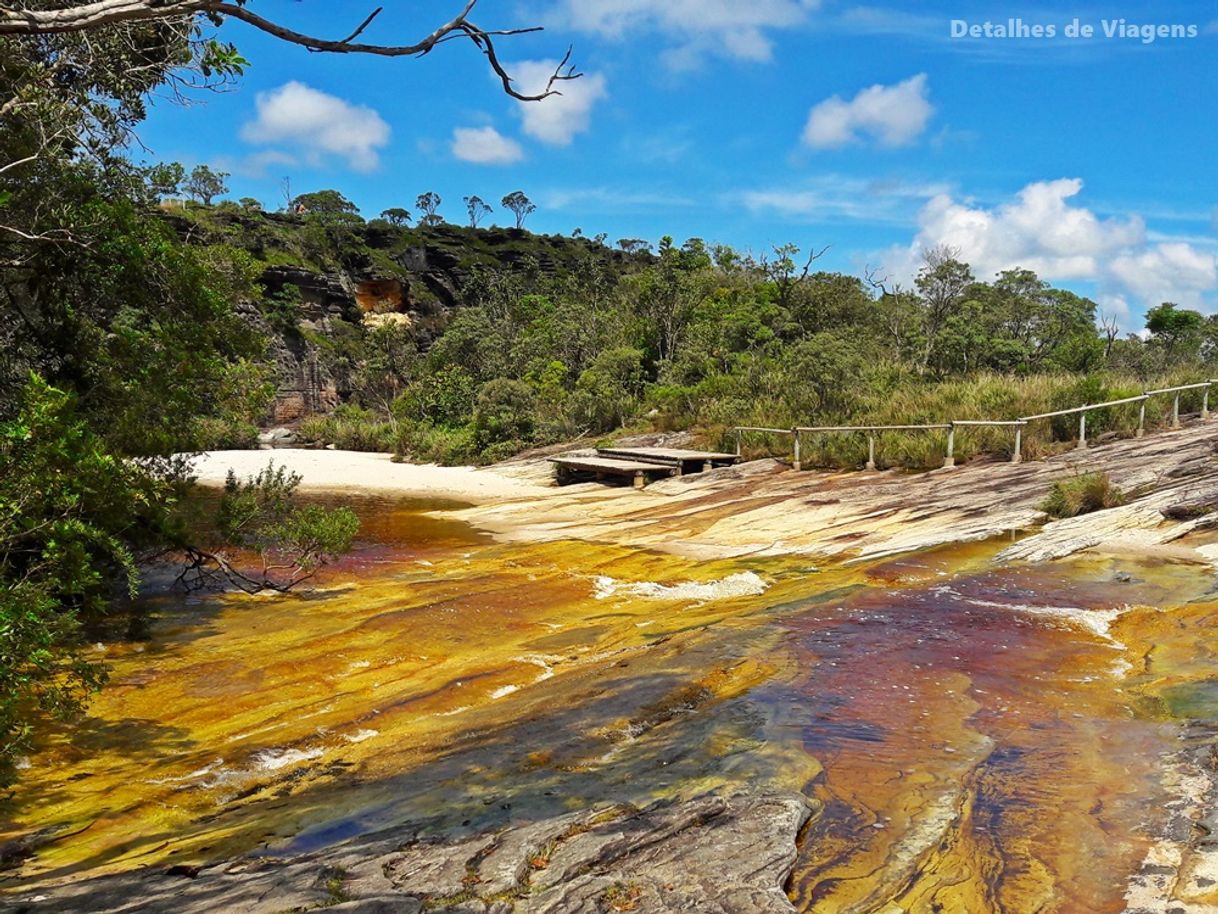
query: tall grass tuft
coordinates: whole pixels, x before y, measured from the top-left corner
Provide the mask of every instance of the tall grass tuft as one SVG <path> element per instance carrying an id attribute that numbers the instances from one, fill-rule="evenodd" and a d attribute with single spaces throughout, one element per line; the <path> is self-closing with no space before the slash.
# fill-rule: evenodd
<path id="1" fill-rule="evenodd" d="M 1094 472 L 1055 482 L 1039 507 L 1048 514 L 1057 519 L 1073 517 L 1126 504 L 1126 498 L 1120 489 L 1114 486 L 1106 473 Z"/>

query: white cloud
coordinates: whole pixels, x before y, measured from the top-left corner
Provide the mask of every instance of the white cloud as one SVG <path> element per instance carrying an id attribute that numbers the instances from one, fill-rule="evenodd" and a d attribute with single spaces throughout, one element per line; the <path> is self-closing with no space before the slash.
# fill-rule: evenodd
<path id="1" fill-rule="evenodd" d="M 573 210 L 600 214 L 607 213 L 628 213 L 660 211 L 669 211 L 673 209 L 694 206 L 697 202 L 688 196 L 660 191 L 624 189 L 616 186 L 612 187 L 602 186 L 592 187 L 586 186 L 575 188 L 553 188 L 541 191 L 538 197 L 547 210 Z"/>
<path id="2" fill-rule="evenodd" d="M 1113 277 L 1140 299 L 1150 305 L 1166 301 L 1195 305 L 1200 304 L 1203 294 L 1218 285 L 1218 263 L 1213 255 L 1199 251 L 1187 242 L 1160 243 L 1140 252 L 1121 255 L 1112 261 L 1110 268 Z"/>
<path id="3" fill-rule="evenodd" d="M 675 69 L 693 69 L 700 65 L 708 54 L 752 61 L 768 61 L 772 53 L 772 43 L 766 32 L 800 26 L 807 20 L 808 13 L 820 5 L 819 0 L 559 0 L 556 19 L 563 28 L 617 39 L 639 32 L 656 32 L 668 38 L 672 45 L 665 54 L 666 63 Z"/>
<path id="4" fill-rule="evenodd" d="M 519 143 L 500 134 L 494 127 L 488 126 L 480 128 L 469 128 L 459 127 L 454 129 L 451 150 L 458 159 L 471 163 L 497 165 L 518 162 L 525 156 Z"/>
<path id="5" fill-rule="evenodd" d="M 276 89 L 256 95 L 257 118 L 243 126 L 241 133 L 243 139 L 253 144 L 271 146 L 288 146 L 301 150 L 315 163 L 327 156 L 343 157 L 353 169 L 365 172 L 375 170 L 379 164 L 379 150 L 388 144 L 392 129 L 375 110 L 366 106 L 351 103 L 297 81 L 291 81 Z"/>
<path id="6" fill-rule="evenodd" d="M 549 145 L 570 145 L 576 134 L 588 131 L 593 106 L 607 95 L 606 80 L 602 74 L 586 73 L 580 78 L 556 84 L 555 89 L 562 94 L 535 101 L 518 103 L 525 133 Z M 508 68 L 514 79 L 518 90 L 525 94 L 539 94 L 545 91 L 559 63 L 556 59 L 515 62 Z"/>
<path id="7" fill-rule="evenodd" d="M 915 225 L 919 207 L 929 199 L 950 192 L 950 187 L 944 184 L 913 184 L 897 179 L 864 179 L 846 175 L 829 174 L 804 181 L 794 186 L 779 186 L 741 191 L 729 196 L 729 202 L 742 204 L 752 212 L 775 215 L 782 218 L 813 223 L 844 219 L 876 224 Z"/>
<path id="8" fill-rule="evenodd" d="M 912 278 L 922 250 L 943 243 L 958 250 L 960 259 L 970 264 L 978 278 L 988 279 L 1002 270 L 1020 267 L 1030 269 L 1049 281 L 1092 281 L 1098 285 L 1101 303 L 1107 302 L 1113 311 L 1128 314 L 1131 300 L 1146 307 L 1170 300 L 1186 306 L 1206 308 L 1218 285 L 1218 257 L 1182 240 L 1150 242 L 1144 221 L 1138 216 L 1105 219 L 1071 201 L 1083 190 L 1081 179 L 1060 179 L 1029 184 L 1008 202 L 989 209 L 942 193 L 928 202 L 919 213 L 919 230 L 911 246 L 890 251 L 886 262 L 892 274 Z"/>
<path id="9" fill-rule="evenodd" d="M 811 109 L 803 134 L 803 142 L 814 149 L 839 148 L 868 136 L 886 146 L 894 147 L 910 144 L 923 134 L 935 110 L 928 97 L 927 75 L 923 73 L 895 85 L 874 85 L 861 91 L 848 102 L 836 95 L 819 103 Z"/>

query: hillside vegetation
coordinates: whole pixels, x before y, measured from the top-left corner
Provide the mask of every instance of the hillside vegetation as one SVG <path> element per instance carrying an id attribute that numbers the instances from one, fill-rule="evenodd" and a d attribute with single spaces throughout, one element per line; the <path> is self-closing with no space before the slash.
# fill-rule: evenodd
<path id="1" fill-rule="evenodd" d="M 518 230 L 462 228 L 441 223 L 417 228 L 361 220 L 352 207 L 337 221 L 331 212 L 298 216 L 239 214 L 231 207 L 188 209 L 188 218 L 267 269 L 287 265 L 324 272 L 401 280 L 402 300 L 329 326 L 324 334 L 300 314 L 282 315 L 286 293 L 264 294 L 259 307 L 281 334 L 305 334 L 333 372 L 346 378 L 340 405 L 299 425 L 305 439 L 349 449 L 394 450 L 404 458 L 452 463 L 495 461 L 534 446 L 610 435 L 620 430 L 693 430 L 708 446 L 725 447 L 733 425 L 905 424 L 970 419 L 1009 419 L 1205 379 L 1218 355 L 1218 322 L 1167 302 L 1150 313 L 1146 336 L 1119 334 L 1086 297 L 1052 287 L 1025 269 L 979 279 L 947 249 L 929 251 L 913 286 L 907 289 L 813 269 L 816 261 L 791 244 L 756 257 L 696 239 L 652 247 L 626 239 L 614 250 L 601 239 L 541 236 Z M 927 467 L 942 459 L 944 435 L 891 433 L 879 438 L 882 464 Z M 867 458 L 862 438 L 837 436 L 811 441 L 810 460 L 828 465 L 858 466 Z M 1028 456 L 1054 451 L 1076 434 L 1076 419 L 1033 423 L 1024 437 Z M 1009 430 L 987 429 L 960 433 L 956 451 L 963 460 L 982 452 L 1006 456 L 1014 444 Z M 1088 419 L 1093 436 L 1135 429 L 1137 405 L 1099 411 Z M 1150 402 L 1148 422 L 1166 422 L 1170 401 Z M 1185 395 L 1184 409 L 1197 409 L 1201 393 Z M 402 320 L 387 320 L 380 311 L 400 312 Z"/>

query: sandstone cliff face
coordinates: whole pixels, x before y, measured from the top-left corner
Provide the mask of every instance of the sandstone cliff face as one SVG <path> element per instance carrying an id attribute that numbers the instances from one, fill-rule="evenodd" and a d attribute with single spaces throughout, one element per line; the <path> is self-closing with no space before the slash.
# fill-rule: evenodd
<path id="1" fill-rule="evenodd" d="M 374 222 L 357 231 L 351 247 L 332 252 L 339 267 L 323 271 L 299 266 L 269 266 L 260 279 L 268 295 L 279 295 L 289 286 L 298 290 L 303 309 L 300 334 L 271 333 L 270 356 L 278 366 L 277 397 L 268 421 L 275 425 L 293 425 L 310 415 L 330 413 L 351 394 L 350 367 L 327 355 L 316 339 L 337 341 L 384 321 L 387 314 L 414 328 L 420 347 L 427 348 L 442 329 L 452 311 L 467 304 L 462 291 L 477 268 L 512 270 L 528 267 L 544 274 L 554 274 L 589 252 L 623 270 L 640 257 L 602 247 L 582 239 L 535 235 L 515 229 L 474 230 L 445 225 L 407 234 Z M 234 218 L 241 238 L 258 239 L 256 219 L 262 218 L 281 226 L 296 226 L 289 217 L 272 215 Z M 268 248 L 252 243 L 252 253 L 265 257 Z"/>

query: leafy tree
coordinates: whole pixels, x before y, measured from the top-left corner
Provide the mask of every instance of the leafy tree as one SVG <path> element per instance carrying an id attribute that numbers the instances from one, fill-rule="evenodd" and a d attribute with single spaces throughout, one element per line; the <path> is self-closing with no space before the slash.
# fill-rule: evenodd
<path id="1" fill-rule="evenodd" d="M 643 389 L 644 380 L 643 351 L 630 347 L 618 347 L 600 352 L 588 369 L 581 373 L 576 384 L 578 400 L 576 406 L 579 421 L 587 427 L 598 432 L 609 431 L 625 424 L 637 410 Z"/>
<path id="2" fill-rule="evenodd" d="M 1182 309 L 1174 303 L 1164 303 L 1148 311 L 1145 326 L 1152 336 L 1152 340 L 1163 347 L 1165 359 L 1170 360 L 1177 348 L 1184 344 L 1200 345 L 1200 331 L 1204 322 L 1203 316 L 1198 312 L 1187 309 Z"/>
<path id="3" fill-rule="evenodd" d="M 298 195 L 293 202 L 293 208 L 302 211 L 306 214 L 332 218 L 343 221 L 359 221 L 359 208 L 337 190 L 328 189 Z"/>
<path id="4" fill-rule="evenodd" d="M 510 193 L 502 198 L 501 202 L 502 206 L 512 212 L 515 217 L 517 230 L 523 229 L 526 218 L 536 211 L 536 207 L 523 192 L 518 190 Z"/>
<path id="5" fill-rule="evenodd" d="M 481 220 L 490 214 L 494 210 L 478 196 L 466 196 L 464 200 L 469 218 L 471 227 L 476 228 Z"/>
<path id="6" fill-rule="evenodd" d="M 181 191 L 181 186 L 186 180 L 186 173 L 184 167 L 178 162 L 171 163 L 160 163 L 149 167 L 146 171 L 146 176 L 150 192 L 157 197 L 177 197 Z"/>
<path id="7" fill-rule="evenodd" d="M 436 212 L 443 201 L 440 195 L 430 191 L 419 195 L 416 200 L 416 207 L 425 214 L 419 221 L 420 226 L 432 226 L 442 224 L 443 220 Z"/>
<path id="8" fill-rule="evenodd" d="M 401 227 L 406 225 L 412 220 L 412 214 L 408 210 L 398 207 L 395 207 L 384 210 L 380 216 L 394 226 Z"/>
<path id="9" fill-rule="evenodd" d="M 531 440 L 534 429 L 535 394 L 530 386 L 521 381 L 507 378 L 498 378 L 483 385 L 479 390 L 474 411 L 474 426 L 477 444 L 483 450 L 495 445 L 509 445 L 513 452 Z"/>
<path id="10" fill-rule="evenodd" d="M 245 197 L 240 199 L 239 204 L 242 209 L 251 212 L 261 212 L 263 209 L 263 205 L 258 199 L 250 197 Z"/>
<path id="11" fill-rule="evenodd" d="M 46 718 L 65 719 L 79 712 L 87 695 L 104 680 L 104 669 L 83 650 L 85 632 L 112 612 L 112 582 L 116 570 L 126 593 L 133 596 L 138 583 L 135 551 L 154 542 L 164 519 L 163 511 L 175 501 L 174 486 L 142 463 L 116 458 L 82 418 L 77 399 L 33 374 L 23 391 L 15 417 L 0 424 L 0 620 L 0 783 L 11 781 L 15 759 L 29 750 L 35 726 Z"/>
<path id="12" fill-rule="evenodd" d="M 923 323 L 922 334 L 925 341 L 919 367 L 920 372 L 925 373 L 931 364 L 940 335 L 950 318 L 959 312 L 967 291 L 974 282 L 970 267 L 956 259 L 957 251 L 943 246 L 929 249 L 923 254 L 923 265 L 918 274 L 915 283 L 920 299 Z"/>
<path id="13" fill-rule="evenodd" d="M 194 167 L 186 181 L 184 187 L 187 193 L 193 198 L 205 205 L 210 205 L 216 197 L 228 193 L 228 188 L 226 180 L 229 176 L 227 172 L 216 171 L 205 165 L 201 164 Z"/>
<path id="14" fill-rule="evenodd" d="M 629 254 L 652 253 L 653 247 L 651 243 L 643 239 L 622 238 L 618 240 L 617 244 L 622 251 Z"/>

